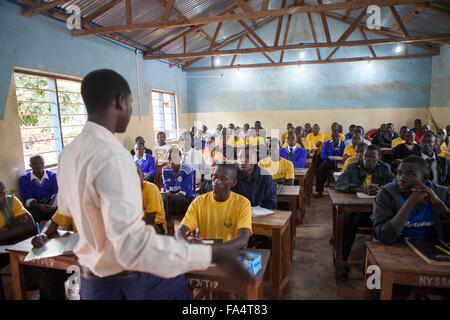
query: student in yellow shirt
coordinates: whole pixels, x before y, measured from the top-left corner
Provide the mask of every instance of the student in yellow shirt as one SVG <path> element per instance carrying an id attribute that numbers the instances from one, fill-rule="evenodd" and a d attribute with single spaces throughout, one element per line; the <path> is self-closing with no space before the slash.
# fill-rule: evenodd
<path id="1" fill-rule="evenodd" d="M 337 122 L 333 122 L 331 126 L 331 130 L 330 133 L 326 134 L 324 140 L 324 142 L 328 141 L 332 139 L 332 133 L 335 131 L 339 132 L 340 140 L 344 142 L 345 140 L 345 136 L 342 132 L 341 134 L 342 129 L 338 123 Z"/>
<path id="2" fill-rule="evenodd" d="M 6 192 L 6 185 L 0 180 L 0 245 L 12 244 L 25 239 L 36 233 L 36 226 L 32 217 L 28 211 L 25 208 L 18 198 L 13 195 L 8 195 Z M 9 264 L 9 255 L 7 257 L 8 262 Z M 0 256 L 6 256 L 5 254 Z"/>
<path id="3" fill-rule="evenodd" d="M 292 132 L 293 133 L 297 132 L 296 131 L 296 128 L 292 127 L 290 127 L 287 132 L 285 140 L 283 144 L 283 148 L 287 147 L 288 145 L 287 139 L 287 135 Z M 299 144 L 296 146 L 300 146 Z"/>
<path id="4" fill-rule="evenodd" d="M 347 166 L 355 162 L 362 160 L 363 155 L 366 148 L 367 148 L 368 144 L 364 143 L 365 142 L 360 142 L 356 147 L 355 156 L 351 157 L 346 160 L 342 169 L 342 173 L 343 172 L 346 170 Z"/>
<path id="5" fill-rule="evenodd" d="M 442 146 L 444 142 L 443 141 L 443 137 L 440 135 L 436 135 L 435 145 L 434 152 L 440 156 L 445 158 L 450 159 L 450 152 L 444 151 L 442 151 Z"/>
<path id="6" fill-rule="evenodd" d="M 287 134 L 288 134 L 290 128 L 294 128 L 293 127 L 292 123 L 288 123 L 287 126 L 287 130 L 282 134 L 281 141 L 284 144 L 285 143 Z"/>
<path id="7" fill-rule="evenodd" d="M 258 166 L 271 174 L 273 180 L 275 184 L 293 185 L 295 177 L 293 163 L 290 161 L 280 157 L 280 142 L 277 138 L 272 138 L 269 142 L 269 157 L 259 161 Z"/>
<path id="8" fill-rule="evenodd" d="M 252 228 L 252 214 L 250 201 L 246 198 L 231 191 L 231 187 L 237 183 L 237 168 L 235 165 L 219 164 L 216 168 L 212 177 L 213 185 L 213 191 L 202 195 L 196 198 L 189 207 L 175 235 L 175 239 L 182 239 L 191 242 L 202 242 L 203 239 L 219 239 L 224 243 L 234 248 L 241 248 L 247 245 Z"/>
<path id="9" fill-rule="evenodd" d="M 406 126 L 402 126 L 399 133 L 400 135 L 399 137 L 392 140 L 391 144 L 391 148 L 393 149 L 398 146 L 398 145 L 406 142 L 406 136 L 409 130 L 410 129 Z M 414 144 L 417 142 L 413 141 Z"/>
<path id="10" fill-rule="evenodd" d="M 354 133 L 352 137 L 352 144 L 348 146 L 345 147 L 343 156 L 343 160 L 347 160 L 348 158 L 353 157 L 356 155 L 356 146 L 358 146 L 362 141 L 362 139 L 361 134 L 357 133 Z"/>
<path id="11" fill-rule="evenodd" d="M 155 184 L 149 182 L 144 180 L 144 176 L 140 167 L 136 165 L 138 174 L 141 180 L 141 185 L 143 205 L 144 214 L 143 219 L 146 223 L 150 225 L 154 225 L 156 230 L 160 234 L 168 234 L 166 217 L 165 213 L 163 200 L 160 192 Z"/>
<path id="12" fill-rule="evenodd" d="M 443 152 L 447 152 L 448 147 L 445 141 L 445 139 L 447 136 L 447 131 L 445 129 L 441 128 L 440 127 L 437 131 L 437 136 L 441 136 L 442 138 L 442 143 L 440 147 L 440 150 Z"/>
<path id="13" fill-rule="evenodd" d="M 252 149 L 256 151 L 257 158 L 257 162 L 258 161 L 267 157 L 267 143 L 265 137 L 262 135 L 261 129 L 255 128 L 257 127 L 253 127 L 249 130 L 250 134 L 246 141 L 245 145 Z"/>
<path id="14" fill-rule="evenodd" d="M 322 146 L 324 142 L 325 137 L 323 133 L 320 133 L 320 127 L 318 124 L 314 124 L 312 130 L 314 131 L 313 132 L 308 134 L 306 138 L 313 143 L 316 149 L 316 154 L 320 154 Z"/>

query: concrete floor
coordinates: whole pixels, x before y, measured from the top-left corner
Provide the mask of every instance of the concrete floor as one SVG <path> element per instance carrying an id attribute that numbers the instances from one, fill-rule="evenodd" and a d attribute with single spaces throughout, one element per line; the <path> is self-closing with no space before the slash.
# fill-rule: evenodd
<path id="1" fill-rule="evenodd" d="M 297 225 L 297 231 L 296 246 L 293 252 L 293 260 L 291 266 L 290 292 L 283 295 L 281 299 L 292 300 L 303 300 L 308 299 L 321 300 L 350 299 L 348 300 L 364 299 L 364 284 L 362 270 L 351 269 L 348 280 L 336 281 L 334 275 L 332 248 L 328 241 L 332 235 L 332 216 L 331 205 L 329 196 L 318 199 L 312 199 L 310 205 L 306 207 L 306 216 L 302 225 Z M 350 259 L 364 261 L 365 254 L 364 241 L 370 240 L 371 236 L 363 235 L 357 235 Z M 2 270 L 5 295 L 6 299 L 12 299 L 12 286 L 9 266 Z M 270 281 L 265 279 L 264 294 L 266 299 L 270 297 Z M 38 291 L 31 291 L 27 293 L 29 299 L 38 299 Z"/>

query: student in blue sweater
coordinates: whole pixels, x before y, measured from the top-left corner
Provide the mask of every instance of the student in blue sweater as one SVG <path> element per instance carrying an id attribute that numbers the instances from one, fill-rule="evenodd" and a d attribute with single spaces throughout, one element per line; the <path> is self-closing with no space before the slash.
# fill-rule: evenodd
<path id="1" fill-rule="evenodd" d="M 317 194 L 314 195 L 315 199 L 323 196 L 323 191 L 325 182 L 327 178 L 328 171 L 336 169 L 335 161 L 329 158 L 331 156 L 338 156 L 342 157 L 345 147 L 345 143 L 340 140 L 340 133 L 337 131 L 333 131 L 331 136 L 332 140 L 326 141 L 323 146 L 321 154 L 322 163 L 320 165 L 317 170 L 316 179 L 316 190 Z"/>
<path id="2" fill-rule="evenodd" d="M 156 174 L 156 168 L 155 161 L 152 155 L 145 152 L 145 146 L 143 142 L 137 142 L 134 147 L 135 154 L 133 158 L 136 165 L 140 166 L 144 175 L 144 180 L 150 182 L 154 183 L 154 178 Z"/>
<path id="3" fill-rule="evenodd" d="M 43 220 L 49 220 L 53 215 L 57 209 L 57 202 L 58 186 L 55 172 L 49 170 L 45 170 L 45 162 L 42 156 L 37 154 L 30 157 L 30 166 L 32 170 L 22 175 L 19 179 L 19 184 L 23 201 L 26 207 L 37 223 Z"/>
<path id="4" fill-rule="evenodd" d="M 287 135 L 287 137 L 288 147 L 281 149 L 280 153 L 280 157 L 281 157 L 288 160 L 292 162 L 294 166 L 294 168 L 304 168 L 306 161 L 307 156 L 307 152 L 304 148 L 296 146 L 296 136 L 294 132 L 290 131 L 289 131 Z"/>

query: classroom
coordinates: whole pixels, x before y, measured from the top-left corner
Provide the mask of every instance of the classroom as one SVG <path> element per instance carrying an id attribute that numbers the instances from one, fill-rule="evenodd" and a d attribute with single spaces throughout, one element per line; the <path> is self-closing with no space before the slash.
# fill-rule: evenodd
<path id="1" fill-rule="evenodd" d="M 189 300 L 450 300 L 450 0 L 5 0 L 0 2 L 0 293 L 0 300 L 185 300 L 186 314 L 214 313 L 215 307 L 189 304 Z"/>

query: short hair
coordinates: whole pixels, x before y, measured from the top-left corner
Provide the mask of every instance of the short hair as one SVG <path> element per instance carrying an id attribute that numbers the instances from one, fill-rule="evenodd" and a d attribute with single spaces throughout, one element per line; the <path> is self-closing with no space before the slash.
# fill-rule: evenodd
<path id="1" fill-rule="evenodd" d="M 137 142 L 141 140 L 145 140 L 144 139 L 142 136 L 138 136 L 135 138 L 135 142 Z"/>
<path id="2" fill-rule="evenodd" d="M 406 163 L 415 164 L 423 170 L 425 175 L 428 177 L 430 176 L 430 168 L 425 160 L 420 157 L 415 155 L 411 155 L 403 159 L 402 163 Z"/>
<path id="3" fill-rule="evenodd" d="M 400 129 L 400 131 L 404 129 L 410 130 L 409 129 L 409 127 L 407 126 L 402 126 Z"/>
<path id="4" fill-rule="evenodd" d="M 293 123 L 288 123 L 287 126 L 289 126 L 289 127 L 294 125 L 291 124 Z"/>
<path id="5" fill-rule="evenodd" d="M 432 137 L 436 138 L 436 135 L 434 133 L 430 132 L 427 132 L 423 134 L 421 138 L 422 139 L 425 137 Z"/>
<path id="6" fill-rule="evenodd" d="M 366 151 L 370 150 L 371 151 L 377 151 L 378 155 L 381 155 L 381 149 L 378 145 L 372 144 L 370 146 L 369 144 L 365 150 Z"/>
<path id="7" fill-rule="evenodd" d="M 137 141 L 135 144 L 135 146 L 141 146 L 145 148 L 145 144 L 141 141 Z"/>
<path id="8" fill-rule="evenodd" d="M 37 154 L 32 154 L 29 159 L 30 163 L 36 158 L 40 158 L 40 159 L 44 160 L 43 156 L 41 154 L 35 153 Z"/>
<path id="9" fill-rule="evenodd" d="M 236 178 L 238 170 L 236 166 L 237 165 L 231 164 L 218 164 L 216 168 L 216 170 L 220 168 L 227 170 L 229 173 L 230 171 L 231 177 L 232 179 Z"/>
<path id="10" fill-rule="evenodd" d="M 118 73 L 112 70 L 106 69 L 99 69 L 91 72 L 83 78 L 81 85 L 81 94 L 85 104 L 88 113 L 92 113 L 106 110 L 113 100 L 121 94 L 131 94 L 131 91 L 128 82 Z"/>
<path id="11" fill-rule="evenodd" d="M 358 125 L 357 127 L 356 125 L 356 128 L 361 130 L 362 134 L 364 134 L 364 128 L 362 126 Z"/>
<path id="12" fill-rule="evenodd" d="M 166 136 L 165 132 L 163 131 L 161 131 L 157 133 L 157 135 L 161 135 Z"/>
<path id="13" fill-rule="evenodd" d="M 355 128 L 357 126 L 355 124 L 351 124 L 349 127 L 349 129 Z"/>

